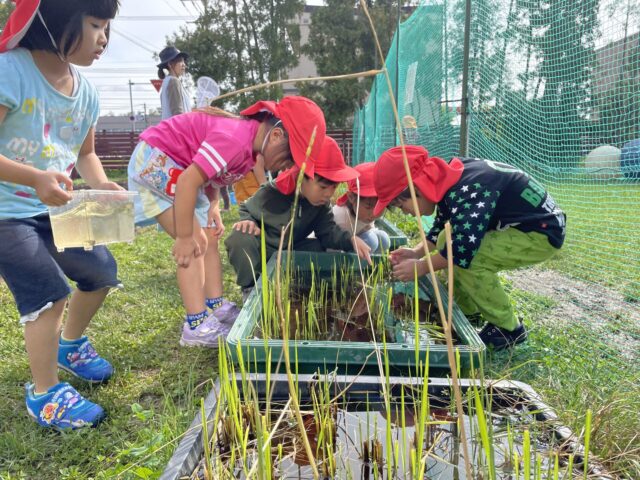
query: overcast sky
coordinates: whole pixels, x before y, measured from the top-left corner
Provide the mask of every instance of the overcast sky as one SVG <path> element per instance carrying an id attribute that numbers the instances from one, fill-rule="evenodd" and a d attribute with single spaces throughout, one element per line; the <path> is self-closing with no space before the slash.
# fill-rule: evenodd
<path id="1" fill-rule="evenodd" d="M 102 113 L 128 114 L 130 110 L 129 79 L 136 84 L 132 86 L 133 107 L 135 112 L 142 112 L 146 103 L 147 111 L 160 107 L 159 95 L 149 81 L 157 77 L 156 61 L 153 57 L 153 52 L 159 52 L 165 45 L 166 38 L 196 18 L 201 8 L 201 0 L 122 0 L 119 15 L 113 20 L 110 44 L 106 53 L 90 67 L 81 70 L 99 90 Z M 598 41 L 598 46 L 623 36 L 620 26 L 624 20 L 625 10 L 615 10 L 612 15 L 605 6 L 615 0 L 604 0 L 600 10 L 600 20 L 604 34 Z M 307 0 L 308 4 L 321 4 L 323 0 Z"/>
<path id="2" fill-rule="evenodd" d="M 119 15 L 113 20 L 109 47 L 104 55 L 90 67 L 80 69 L 99 90 L 102 114 L 113 112 L 117 114 L 128 114 L 130 110 L 129 79 L 136 84 L 132 86 L 133 107 L 135 112 L 142 112 L 145 104 L 147 111 L 160 108 L 159 95 L 149 81 L 157 78 L 156 62 L 152 54 L 159 52 L 166 44 L 166 38 L 196 18 L 201 8 L 201 0 L 122 0 Z M 306 2 L 312 4 L 321 4 L 321 0 L 313 0 Z"/>
<path id="3" fill-rule="evenodd" d="M 129 80 L 135 83 L 132 87 L 134 111 L 142 111 L 145 103 L 148 110 L 160 107 L 159 95 L 149 81 L 157 77 L 156 62 L 153 58 L 153 53 L 158 52 L 164 47 L 166 37 L 196 18 L 201 2 L 174 0 L 122 0 L 119 14 L 113 21 L 109 47 L 104 55 L 90 67 L 81 69 L 83 73 L 98 89 L 100 95 L 102 113 L 128 113 L 130 109 Z"/>

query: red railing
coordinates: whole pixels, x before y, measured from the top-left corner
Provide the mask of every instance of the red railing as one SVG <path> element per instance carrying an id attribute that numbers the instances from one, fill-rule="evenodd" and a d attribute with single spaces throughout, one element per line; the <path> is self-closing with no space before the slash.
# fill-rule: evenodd
<path id="1" fill-rule="evenodd" d="M 126 168 L 131 154 L 138 142 L 139 132 L 98 131 L 95 135 L 95 144 L 96 152 L 106 169 Z M 351 162 L 352 142 L 352 130 L 330 130 L 326 133 L 333 137 L 340 147 L 347 163 Z"/>

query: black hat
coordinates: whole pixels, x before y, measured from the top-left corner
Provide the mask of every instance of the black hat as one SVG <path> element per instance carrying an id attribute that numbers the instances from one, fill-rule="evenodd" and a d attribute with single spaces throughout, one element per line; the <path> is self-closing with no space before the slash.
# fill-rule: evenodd
<path id="1" fill-rule="evenodd" d="M 187 53 L 181 52 L 176 48 L 172 46 L 167 46 L 159 53 L 159 57 L 161 61 L 157 66 L 159 68 L 165 68 L 169 65 L 167 64 L 181 55 L 185 60 L 190 56 Z"/>

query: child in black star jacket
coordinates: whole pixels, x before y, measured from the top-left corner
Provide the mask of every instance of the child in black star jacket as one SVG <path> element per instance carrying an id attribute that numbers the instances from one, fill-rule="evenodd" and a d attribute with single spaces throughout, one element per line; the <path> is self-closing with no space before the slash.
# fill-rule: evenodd
<path id="1" fill-rule="evenodd" d="M 542 186 L 527 174 L 507 164 L 474 158 L 454 158 L 449 164 L 439 157 L 430 157 L 423 147 L 407 145 L 406 149 L 421 215 L 430 215 L 438 208 L 433 226 L 427 235 L 434 270 L 446 268 L 447 264 L 444 230 L 444 224 L 449 220 L 452 228 L 455 300 L 467 316 L 480 314 L 487 323 L 479 334 L 484 343 L 498 349 L 512 346 L 525 340 L 527 335 L 524 325 L 516 318 L 509 298 L 499 281 L 498 272 L 539 263 L 550 258 L 561 248 L 565 236 L 566 216 Z M 377 163 L 374 178 L 378 201 L 373 214 L 378 214 L 388 206 L 397 206 L 407 213 L 414 214 L 403 164 L 401 147 L 395 147 L 383 153 Z M 390 253 L 396 279 L 413 281 L 415 269 L 419 276 L 428 274 L 428 264 L 424 258 L 422 244 L 414 248 L 402 248 Z"/>

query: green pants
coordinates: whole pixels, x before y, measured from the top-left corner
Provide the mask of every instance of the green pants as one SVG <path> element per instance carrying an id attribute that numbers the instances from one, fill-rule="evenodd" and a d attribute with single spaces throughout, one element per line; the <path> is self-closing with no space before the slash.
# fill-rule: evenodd
<path id="1" fill-rule="evenodd" d="M 238 285 L 243 288 L 247 288 L 254 285 L 254 279 L 259 278 L 261 271 L 261 249 L 260 245 L 261 237 L 233 230 L 230 235 L 226 238 L 225 243 L 230 263 L 232 264 L 236 272 Z M 325 251 L 317 238 L 306 238 L 293 244 L 293 250 L 318 252 Z M 267 260 L 278 250 L 267 245 L 266 250 Z"/>
<path id="2" fill-rule="evenodd" d="M 454 299 L 465 315 L 480 313 L 487 322 L 510 331 L 514 330 L 518 325 L 510 299 L 500 282 L 498 272 L 536 264 L 551 258 L 558 250 L 550 244 L 546 236 L 537 232 L 525 233 L 512 227 L 502 231 L 488 231 L 482 240 L 479 248 L 468 269 L 454 266 Z M 438 250 L 445 248 L 444 229 L 438 237 L 437 246 Z"/>

